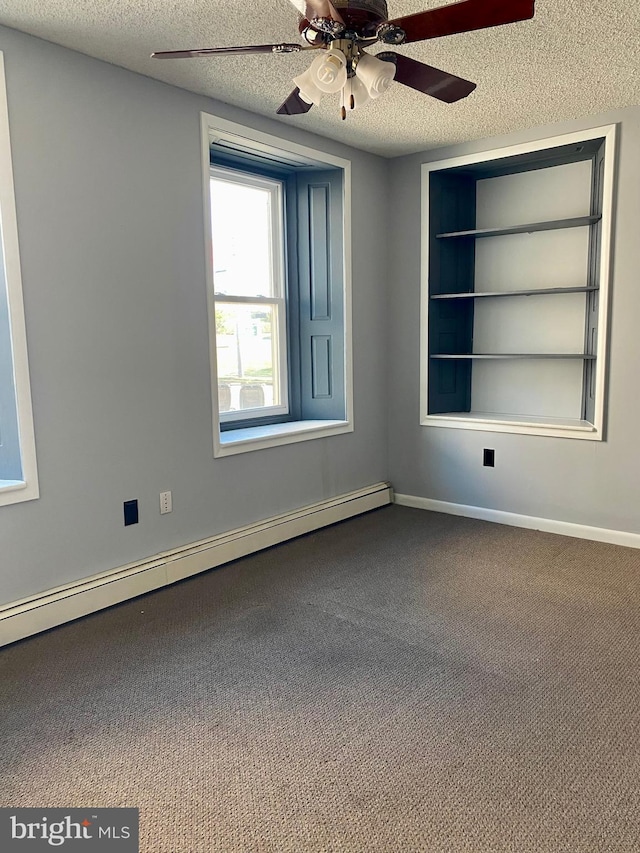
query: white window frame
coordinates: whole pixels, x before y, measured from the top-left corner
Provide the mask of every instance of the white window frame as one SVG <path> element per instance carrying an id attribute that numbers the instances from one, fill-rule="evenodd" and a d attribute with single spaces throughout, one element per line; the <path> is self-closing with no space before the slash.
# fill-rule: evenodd
<path id="1" fill-rule="evenodd" d="M 16 210 L 9 128 L 8 108 L 3 55 L 0 51 L 0 215 L 2 244 L 9 313 L 9 333 L 11 337 L 16 405 L 22 472 L 22 480 L 2 480 L 0 471 L 0 506 L 36 499 L 39 495 L 31 396 L 27 350 Z"/>
<path id="2" fill-rule="evenodd" d="M 220 412 L 220 423 L 233 423 L 237 421 L 288 414 L 289 410 L 287 365 L 287 335 L 284 224 L 283 190 L 281 181 L 260 176 L 225 167 L 211 166 L 210 177 L 220 181 L 258 188 L 269 192 L 271 201 L 270 244 L 270 264 L 273 296 L 234 296 L 217 292 L 215 285 L 215 270 L 213 274 L 214 284 L 214 305 L 260 304 L 273 307 L 272 339 L 275 339 L 275 357 L 273 381 L 280 402 L 278 405 L 244 409 L 230 412 Z"/>
<path id="3" fill-rule="evenodd" d="M 351 284 L 352 276 L 351 235 L 351 162 L 346 159 L 321 151 L 203 112 L 201 116 L 201 139 L 205 246 L 207 298 L 208 302 L 213 425 L 213 456 L 218 458 L 293 443 L 347 433 L 354 430 Z M 220 432 L 221 419 L 218 402 L 218 377 L 216 351 L 214 284 L 213 277 L 210 194 L 210 142 L 221 139 L 246 146 L 276 157 L 286 157 L 288 162 L 298 162 L 302 168 L 311 162 L 342 170 L 343 182 L 344 354 L 344 419 L 302 420 L 237 428 Z"/>

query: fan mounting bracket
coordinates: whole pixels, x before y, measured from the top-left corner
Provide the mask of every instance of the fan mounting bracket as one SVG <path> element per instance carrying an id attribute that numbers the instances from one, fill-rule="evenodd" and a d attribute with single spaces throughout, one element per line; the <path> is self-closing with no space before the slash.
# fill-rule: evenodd
<path id="1" fill-rule="evenodd" d="M 382 23 L 377 29 L 376 33 L 377 39 L 386 44 L 399 45 L 404 43 L 406 39 L 406 32 L 400 27 L 391 23 Z"/>

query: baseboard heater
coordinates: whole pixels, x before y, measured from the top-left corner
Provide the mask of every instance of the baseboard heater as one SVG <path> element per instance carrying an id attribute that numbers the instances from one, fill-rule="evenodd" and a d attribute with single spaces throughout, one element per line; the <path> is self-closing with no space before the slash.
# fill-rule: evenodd
<path id="1" fill-rule="evenodd" d="M 93 576 L 0 607 L 0 646 L 5 645 L 181 580 L 239 558 L 323 527 L 391 503 L 392 491 L 389 483 L 379 483 L 245 526 Z"/>

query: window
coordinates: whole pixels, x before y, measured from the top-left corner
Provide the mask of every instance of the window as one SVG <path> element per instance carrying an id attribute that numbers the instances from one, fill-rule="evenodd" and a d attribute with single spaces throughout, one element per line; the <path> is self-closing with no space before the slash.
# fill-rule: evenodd
<path id="1" fill-rule="evenodd" d="M 203 166 L 205 177 L 205 201 L 214 432 L 214 455 L 221 456 L 352 431 L 351 396 L 349 227 L 350 162 L 210 116 L 203 115 Z"/>
<path id="2" fill-rule="evenodd" d="M 286 334 L 287 326 L 285 292 L 283 184 L 279 181 L 229 169 L 212 167 L 210 185 L 214 297 L 215 303 L 216 355 L 218 371 L 218 401 L 221 425 L 255 418 L 289 414 Z"/>
<path id="3" fill-rule="evenodd" d="M 547 435 L 595 440 L 603 440 L 607 320 L 615 135 L 614 125 L 477 155 L 423 165 L 423 218 L 424 222 L 422 364 L 422 425 Z"/>
<path id="4" fill-rule="evenodd" d="M 26 345 L 26 341 L 13 181 L 3 58 L 0 53 L 0 506 L 38 498 L 38 488 Z"/>

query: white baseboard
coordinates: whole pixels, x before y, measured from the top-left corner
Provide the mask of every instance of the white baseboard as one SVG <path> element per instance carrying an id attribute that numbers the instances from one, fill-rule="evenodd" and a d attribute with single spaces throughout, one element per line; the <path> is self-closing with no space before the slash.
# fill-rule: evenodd
<path id="1" fill-rule="evenodd" d="M 453 503 L 410 495 L 394 494 L 394 502 L 401 505 L 437 512 L 473 518 L 502 524 L 547 532 L 577 538 L 586 539 L 635 548 L 640 548 L 640 534 L 629 532 L 590 526 L 550 519 L 517 514 L 499 510 Z"/>
<path id="2" fill-rule="evenodd" d="M 373 485 L 246 526 L 106 572 L 0 607 L 0 646 L 5 645 L 164 586 L 314 530 L 391 503 L 393 494 L 388 483 L 378 483 Z"/>

